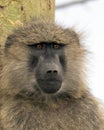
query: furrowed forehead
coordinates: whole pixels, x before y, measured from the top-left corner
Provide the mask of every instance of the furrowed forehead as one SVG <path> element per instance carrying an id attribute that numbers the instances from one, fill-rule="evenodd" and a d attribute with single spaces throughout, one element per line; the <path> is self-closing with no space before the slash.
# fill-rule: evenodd
<path id="1" fill-rule="evenodd" d="M 42 42 L 48 42 L 46 41 L 51 42 L 59 43 L 70 44 L 75 39 L 75 40 L 78 39 L 75 35 L 76 35 L 73 31 L 66 29 L 64 29 L 61 27 L 51 23 L 44 23 L 38 22 L 40 23 L 36 22 L 32 23 L 34 22 L 27 24 L 22 27 L 21 27 L 13 32 L 14 33 L 10 35 L 7 39 L 6 45 L 8 45 L 16 43 L 22 43 L 28 45 L 29 45 Z M 74 36 L 74 39 L 73 38 Z"/>

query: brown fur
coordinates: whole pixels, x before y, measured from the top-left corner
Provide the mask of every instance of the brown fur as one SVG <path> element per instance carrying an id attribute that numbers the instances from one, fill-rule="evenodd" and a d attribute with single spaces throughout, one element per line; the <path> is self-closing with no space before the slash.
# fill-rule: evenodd
<path id="1" fill-rule="evenodd" d="M 2 65 L 1 59 L 2 53 L 1 44 L 0 46 L 0 71 L 1 73 Z"/>
<path id="2" fill-rule="evenodd" d="M 84 47 L 80 43 L 80 41 L 78 36 L 73 30 L 69 29 L 64 29 L 52 23 L 34 21 L 27 24 L 23 27 L 21 27 L 8 37 L 4 51 L 3 62 L 3 66 L 1 71 L 0 88 L 0 130 L 104 130 L 104 122 L 103 115 L 100 109 L 100 105 L 94 96 L 90 93 L 85 81 L 84 78 L 83 60 L 84 60 L 85 51 Z M 66 50 L 67 70 L 65 76 L 64 81 L 60 90 L 55 94 L 51 95 L 47 95 L 43 93 L 37 89 L 33 89 L 33 84 L 37 85 L 35 78 L 34 73 L 30 72 L 27 64 L 29 57 L 28 58 L 30 52 L 26 44 L 38 43 L 43 41 L 55 41 L 53 42 L 68 44 Z M 31 95 L 29 94 L 34 93 Z"/>

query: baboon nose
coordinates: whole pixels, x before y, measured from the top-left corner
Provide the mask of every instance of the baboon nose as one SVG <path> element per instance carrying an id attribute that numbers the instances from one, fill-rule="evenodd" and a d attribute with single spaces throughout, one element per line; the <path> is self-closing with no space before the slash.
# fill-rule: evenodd
<path id="1" fill-rule="evenodd" d="M 49 70 L 46 72 L 47 76 L 53 76 L 53 77 L 58 75 L 58 71 L 56 70 Z"/>

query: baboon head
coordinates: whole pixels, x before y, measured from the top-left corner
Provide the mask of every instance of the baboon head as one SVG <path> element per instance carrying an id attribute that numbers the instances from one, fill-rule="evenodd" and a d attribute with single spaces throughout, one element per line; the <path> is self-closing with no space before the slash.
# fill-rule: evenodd
<path id="1" fill-rule="evenodd" d="M 37 20 L 28 23 L 16 30 L 10 35 L 9 35 L 5 44 L 4 53 L 4 58 L 3 56 L 4 63 L 2 71 L 2 79 L 1 77 L 2 82 L 1 89 L 4 93 L 12 95 L 17 95 L 22 94 L 20 95 L 30 96 L 37 95 L 37 97 L 41 96 L 42 95 L 56 95 L 67 94 L 72 97 L 77 98 L 81 96 L 84 92 L 86 88 L 85 87 L 83 80 L 83 62 L 84 50 L 81 44 L 80 45 L 79 36 L 71 29 L 65 29 L 55 24 L 47 22 L 41 21 L 37 21 Z"/>

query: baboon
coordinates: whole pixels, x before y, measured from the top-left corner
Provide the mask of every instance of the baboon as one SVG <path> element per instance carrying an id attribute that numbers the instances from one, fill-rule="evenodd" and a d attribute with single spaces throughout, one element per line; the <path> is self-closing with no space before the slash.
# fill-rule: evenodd
<path id="1" fill-rule="evenodd" d="M 76 33 L 73 29 L 64 28 L 54 23 L 49 22 L 44 20 L 33 20 L 27 23 L 15 30 L 8 37 L 5 43 L 5 46 L 3 50 L 2 63 L 2 68 L 0 74 L 0 123 L 0 130 L 104 130 L 104 122 L 103 111 L 99 102 L 90 92 L 89 88 L 87 87 L 85 78 L 84 73 L 85 69 L 84 65 L 86 50 L 80 40 L 80 35 Z"/>

